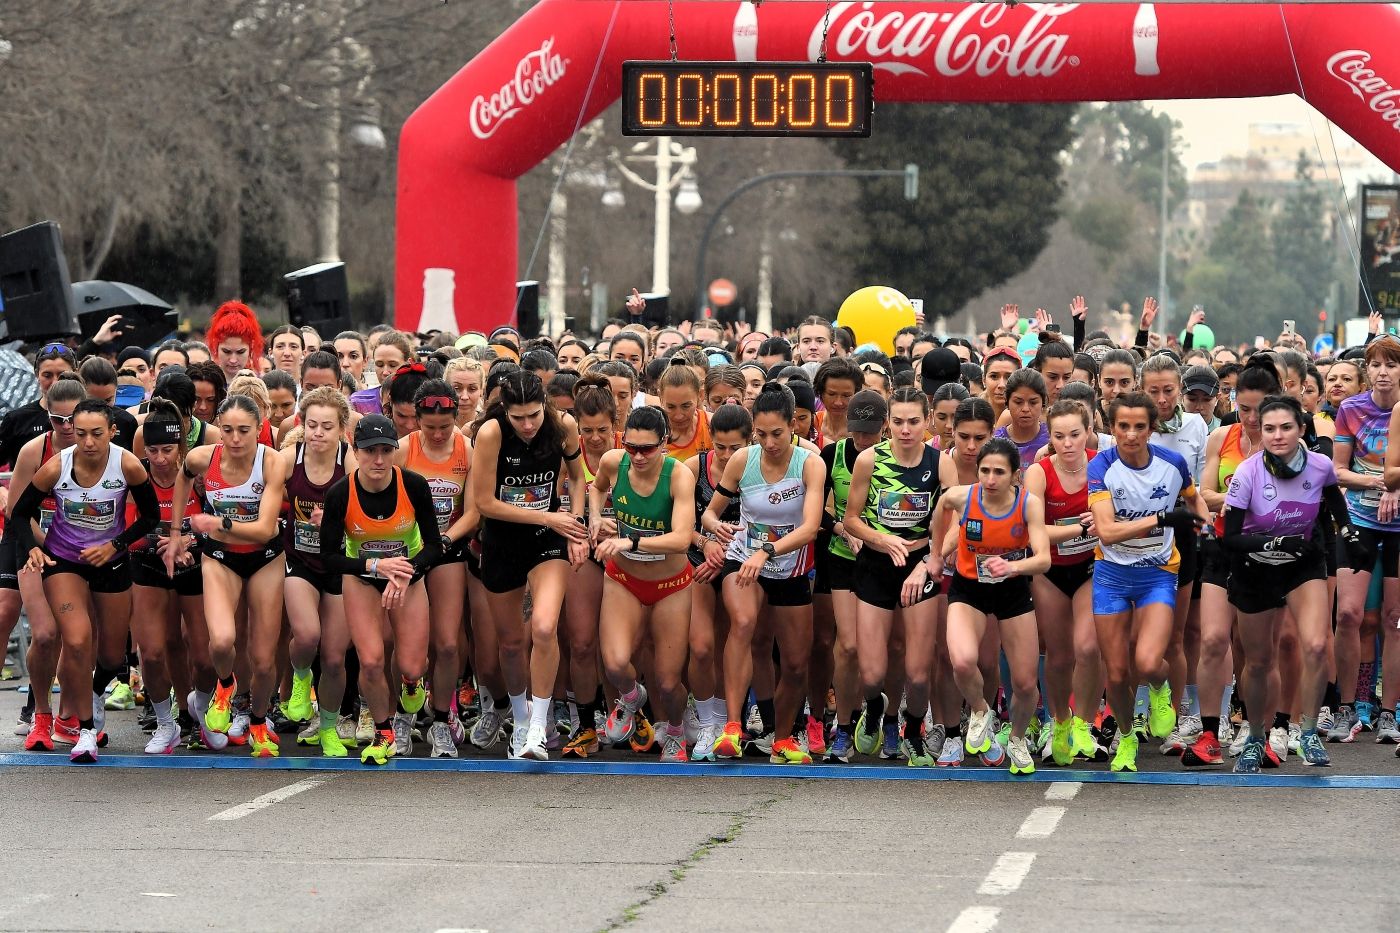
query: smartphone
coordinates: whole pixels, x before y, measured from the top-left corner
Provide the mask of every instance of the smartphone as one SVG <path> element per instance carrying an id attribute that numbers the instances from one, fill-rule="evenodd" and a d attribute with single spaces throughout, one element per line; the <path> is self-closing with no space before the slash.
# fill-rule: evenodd
<path id="1" fill-rule="evenodd" d="M 1053 333 L 1061 333 L 1061 327 L 1057 324 L 1051 323 L 1046 325 L 1046 331 Z"/>
<path id="2" fill-rule="evenodd" d="M 1293 335 L 1295 331 L 1295 320 L 1285 320 L 1283 323 L 1283 332 L 1287 335 Z"/>

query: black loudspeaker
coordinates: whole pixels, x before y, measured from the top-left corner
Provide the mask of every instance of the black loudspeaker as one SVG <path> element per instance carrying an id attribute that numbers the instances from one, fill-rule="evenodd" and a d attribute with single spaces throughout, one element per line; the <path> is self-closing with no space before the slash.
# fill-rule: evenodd
<path id="1" fill-rule="evenodd" d="M 48 338 L 79 334 L 79 325 L 58 223 L 43 222 L 0 236 L 0 310 L 9 339 L 37 342 Z"/>
<path id="2" fill-rule="evenodd" d="M 669 326 L 669 296 L 655 293 L 644 293 L 640 295 L 647 304 L 641 315 L 640 322 L 646 326 L 662 328 Z M 625 311 L 623 317 L 627 317 Z"/>
<path id="3" fill-rule="evenodd" d="M 525 340 L 540 336 L 541 332 L 539 305 L 540 285 L 539 281 L 517 281 L 516 316 L 516 328 Z"/>
<path id="4" fill-rule="evenodd" d="M 108 318 L 117 314 L 121 315 L 120 335 L 112 342 L 117 351 L 130 345 L 150 348 L 174 335 L 178 328 L 178 316 L 173 307 L 156 296 L 140 288 L 122 283 L 105 281 L 87 281 L 73 284 L 71 290 L 79 311 L 80 334 L 85 340 L 94 337 Z"/>
<path id="5" fill-rule="evenodd" d="M 337 333 L 353 329 L 345 265 L 342 261 L 317 264 L 286 274 L 284 280 L 287 290 L 288 319 L 291 324 L 298 326 L 309 326 L 315 329 L 323 340 L 332 340 Z"/>

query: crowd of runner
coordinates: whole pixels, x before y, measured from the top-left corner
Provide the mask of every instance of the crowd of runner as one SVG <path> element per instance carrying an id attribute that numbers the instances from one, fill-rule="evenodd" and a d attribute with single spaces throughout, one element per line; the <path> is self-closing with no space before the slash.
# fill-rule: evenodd
<path id="1" fill-rule="evenodd" d="M 1381 683 L 1381 658 L 1400 650 L 1400 340 L 1373 327 L 1367 345 L 1315 360 L 1286 333 L 1272 349 L 1158 348 L 1149 298 L 1130 346 L 1088 328 L 1085 302 L 1075 300 L 1071 342 L 1042 310 L 1029 322 L 1004 309 L 1003 327 L 976 341 L 901 329 L 889 354 L 816 316 L 781 336 L 705 321 L 664 330 L 615 320 L 594 341 L 516 333 L 406 335 L 387 326 L 332 335 L 285 325 L 264 336 L 251 309 L 231 301 L 216 311 L 202 341 L 122 348 L 110 325 L 85 346 L 45 345 L 33 357 L 41 397 L 0 418 L 0 463 L 11 469 L 0 550 L 0 645 L 26 612 L 31 690 L 15 731 L 27 751 L 67 750 L 73 762 L 93 762 L 106 744 L 105 712 L 141 706 L 150 755 L 188 748 L 275 758 L 291 743 L 373 765 L 421 752 L 451 759 L 467 744 L 522 759 L 589 758 L 609 746 L 678 763 L 766 755 L 775 765 L 899 758 L 912 767 L 1007 766 L 1013 775 L 1088 760 L 1135 772 L 1142 754 L 1176 755 L 1184 767 L 1278 768 L 1292 754 L 1308 765 L 1328 765 L 1327 742 L 1399 743 L 1394 690 Z"/>

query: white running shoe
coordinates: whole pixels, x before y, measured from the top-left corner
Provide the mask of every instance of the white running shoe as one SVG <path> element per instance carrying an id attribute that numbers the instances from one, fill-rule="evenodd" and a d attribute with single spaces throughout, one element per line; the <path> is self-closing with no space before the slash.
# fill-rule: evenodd
<path id="1" fill-rule="evenodd" d="M 969 717 L 965 743 L 967 749 L 972 750 L 975 755 L 985 747 L 991 744 L 995 730 L 995 715 L 989 710 L 984 710 L 980 712 L 972 712 Z"/>
<path id="2" fill-rule="evenodd" d="M 754 705 L 749 708 L 749 712 L 746 718 L 745 725 L 745 730 L 751 734 L 761 734 L 763 731 L 763 725 L 762 718 L 755 703 Z"/>
<path id="3" fill-rule="evenodd" d="M 698 738 L 702 729 L 702 725 L 700 722 L 692 699 L 687 705 L 684 717 L 684 723 L 685 737 L 688 742 L 694 743 Z"/>
<path id="4" fill-rule="evenodd" d="M 775 733 L 771 731 L 758 736 L 749 743 L 749 744 L 760 752 L 765 755 L 771 755 L 773 745 L 775 738 Z"/>
<path id="5" fill-rule="evenodd" d="M 483 712 L 473 727 L 469 736 L 471 744 L 482 749 L 488 748 L 500 741 L 503 736 L 504 728 L 502 717 L 494 708 L 488 706 Z"/>
<path id="6" fill-rule="evenodd" d="M 100 736 L 103 732 L 105 727 L 105 704 L 101 694 L 93 692 L 93 721 L 95 733 Z"/>
<path id="7" fill-rule="evenodd" d="M 343 743 L 348 742 L 358 743 L 357 734 L 357 718 L 353 715 L 342 714 L 337 716 L 336 729 L 337 736 Z"/>
<path id="8" fill-rule="evenodd" d="M 77 740 L 70 752 L 70 761 L 76 763 L 95 763 L 98 759 L 97 733 L 96 729 L 81 729 Z"/>
<path id="9" fill-rule="evenodd" d="M 1317 733 L 1324 734 L 1334 726 L 1334 719 L 1332 709 L 1327 706 L 1320 706 L 1317 717 Z"/>
<path id="10" fill-rule="evenodd" d="M 677 735 L 671 735 L 668 730 L 664 735 L 663 749 L 660 758 L 661 763 L 683 763 L 688 761 L 686 750 L 684 733 Z"/>
<path id="11" fill-rule="evenodd" d="M 376 737 L 376 731 L 375 723 L 367 705 L 362 703 L 360 707 L 356 726 L 355 737 L 356 741 L 363 745 L 370 744 Z"/>
<path id="12" fill-rule="evenodd" d="M 320 724 L 319 714 L 316 714 L 309 718 L 301 730 L 296 737 L 296 744 L 301 745 L 312 745 L 319 744 Z"/>
<path id="13" fill-rule="evenodd" d="M 231 719 L 229 728 L 227 734 L 231 740 L 246 737 L 251 724 L 250 714 L 247 710 L 239 711 L 235 710 Z"/>
<path id="14" fill-rule="evenodd" d="M 24 737 L 28 735 L 32 727 L 33 712 L 21 709 L 12 733 L 18 736 Z"/>
<path id="15" fill-rule="evenodd" d="M 431 745 L 430 758 L 457 758 L 459 753 L 452 736 L 448 723 L 435 721 L 429 730 L 428 739 Z"/>
<path id="16" fill-rule="evenodd" d="M 1203 722 L 1199 715 L 1178 716 L 1178 724 L 1177 728 L 1183 742 L 1188 746 L 1194 743 L 1203 730 Z"/>
<path id="17" fill-rule="evenodd" d="M 697 737 L 691 755 L 692 760 L 714 761 L 716 757 L 714 751 L 714 747 L 717 737 L 715 728 L 710 725 L 703 725 Z"/>
<path id="18" fill-rule="evenodd" d="M 228 747 L 229 742 L 228 735 L 224 733 L 213 732 L 205 726 L 205 714 L 207 710 L 207 703 L 203 708 L 199 705 L 197 692 L 192 690 L 187 696 L 187 706 L 199 732 L 200 742 L 208 749 L 212 751 L 221 751 Z"/>
<path id="19" fill-rule="evenodd" d="M 1301 727 L 1299 723 L 1295 722 L 1290 722 L 1288 732 L 1289 736 L 1288 745 L 1289 752 L 1297 756 L 1301 756 L 1302 749 L 1301 736 Z"/>
<path id="20" fill-rule="evenodd" d="M 646 703 L 648 696 L 645 686 L 638 683 L 635 689 L 635 700 L 629 703 L 619 695 L 605 725 L 605 735 L 608 741 L 614 744 L 629 740 L 635 728 L 635 713 Z"/>
<path id="21" fill-rule="evenodd" d="M 1395 744 L 1400 743 L 1400 727 L 1397 727 L 1396 715 L 1392 711 L 1382 710 L 1376 722 L 1376 729 L 1375 742 L 1379 744 Z"/>
<path id="22" fill-rule="evenodd" d="M 538 761 L 549 761 L 549 755 L 547 745 L 547 735 L 545 729 L 541 726 L 532 724 L 527 731 L 524 743 L 520 753 L 520 757 L 532 759 Z"/>
<path id="23" fill-rule="evenodd" d="M 1248 721 L 1242 721 L 1236 729 L 1233 741 L 1230 744 L 1228 752 L 1231 757 L 1239 757 L 1242 753 L 1250 737 L 1250 727 Z"/>
<path id="24" fill-rule="evenodd" d="M 158 723 L 154 733 L 144 749 L 144 753 L 149 755 L 170 754 L 180 743 L 180 730 L 177 722 L 171 721 L 164 723 Z"/>
<path id="25" fill-rule="evenodd" d="M 527 730 L 523 729 L 513 729 L 507 747 L 507 758 L 513 760 L 520 759 L 524 757 L 527 736 L 526 735 Z"/>
<path id="26" fill-rule="evenodd" d="M 1271 749 L 1281 762 L 1288 756 L 1289 737 L 1286 729 L 1275 726 L 1270 729 L 1268 736 L 1268 743 Z"/>
<path id="27" fill-rule="evenodd" d="M 395 746 L 394 751 L 395 757 L 411 757 L 413 752 L 412 723 L 412 715 L 404 713 L 395 713 L 392 722 Z"/>

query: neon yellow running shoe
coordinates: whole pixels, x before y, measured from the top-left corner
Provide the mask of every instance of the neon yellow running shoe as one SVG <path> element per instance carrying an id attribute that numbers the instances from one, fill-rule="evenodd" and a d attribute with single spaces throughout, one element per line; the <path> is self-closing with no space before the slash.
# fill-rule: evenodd
<path id="1" fill-rule="evenodd" d="M 104 702 L 105 709 L 109 711 L 122 711 L 134 709 L 135 705 L 134 693 L 128 683 L 119 680 Z"/>
<path id="2" fill-rule="evenodd" d="M 1138 770 L 1136 760 L 1140 740 L 1135 733 L 1130 732 L 1121 736 L 1117 750 L 1110 767 L 1112 772 L 1120 772 L 1129 771 L 1134 772 Z"/>
<path id="3" fill-rule="evenodd" d="M 311 697 L 313 687 L 311 670 L 307 670 L 304 675 L 294 671 L 290 698 L 286 704 L 284 711 L 288 719 L 294 722 L 305 722 L 311 719 L 314 714 Z"/>
<path id="4" fill-rule="evenodd" d="M 1051 752 L 1052 758 L 1056 765 L 1063 767 L 1071 765 L 1074 759 L 1074 750 L 1071 735 L 1074 720 L 1061 721 L 1057 720 L 1053 723 L 1051 738 Z"/>
<path id="5" fill-rule="evenodd" d="M 212 732 L 227 734 L 231 723 L 231 706 L 233 697 L 237 689 L 236 682 L 226 687 L 216 683 L 215 689 L 204 717 L 205 726 Z"/>
<path id="6" fill-rule="evenodd" d="M 248 741 L 251 756 L 263 758 L 268 757 L 279 757 L 279 748 L 274 734 L 270 732 L 266 723 L 251 725 L 248 732 Z"/>
<path id="7" fill-rule="evenodd" d="M 415 714 L 422 710 L 426 700 L 426 693 L 423 680 L 421 677 L 411 685 L 407 683 L 402 683 L 399 701 L 403 711 Z"/>
<path id="8" fill-rule="evenodd" d="M 1072 750 L 1075 757 L 1091 761 L 1096 759 L 1099 747 L 1090 729 L 1089 723 L 1080 717 L 1076 716 L 1071 719 L 1071 736 Z"/>
<path id="9" fill-rule="evenodd" d="M 1149 730 L 1153 738 L 1166 739 L 1176 726 L 1176 711 L 1172 702 L 1169 683 L 1164 682 L 1160 687 L 1149 684 Z"/>
<path id="10" fill-rule="evenodd" d="M 394 757 L 394 748 L 395 742 L 392 730 L 377 731 L 373 739 L 361 752 L 361 758 L 362 764 L 381 766 L 387 764 L 388 760 Z"/>
<path id="11" fill-rule="evenodd" d="M 338 736 L 335 728 L 324 728 L 319 731 L 320 744 L 323 757 L 338 758 L 348 757 L 348 751 Z"/>

